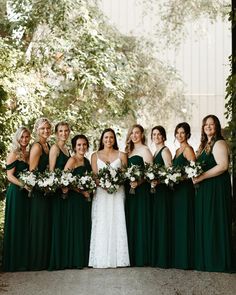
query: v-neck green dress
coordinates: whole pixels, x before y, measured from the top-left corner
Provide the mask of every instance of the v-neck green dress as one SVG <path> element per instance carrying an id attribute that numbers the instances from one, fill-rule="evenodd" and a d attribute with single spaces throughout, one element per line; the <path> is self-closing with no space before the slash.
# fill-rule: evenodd
<path id="1" fill-rule="evenodd" d="M 61 189 L 58 189 L 54 195 L 52 199 L 52 229 L 51 250 L 50 255 L 49 270 L 57 270 L 66 268 L 65 261 L 65 253 L 66 235 L 67 223 L 68 199 L 64 199 L 61 197 L 62 193 Z M 63 170 L 69 158 L 69 157 L 60 150 L 59 154 L 56 161 L 55 169 Z"/>
<path id="2" fill-rule="evenodd" d="M 51 196 L 44 196 L 44 192 L 37 190 L 33 190 L 32 196 L 30 200 L 30 241 L 29 254 L 30 270 L 40 270 L 47 269 L 49 264 L 49 260 L 51 245 Z M 42 153 L 39 160 L 38 167 L 38 172 L 44 172 L 48 166 L 49 162 L 49 155 L 45 153 L 44 149 L 42 147 Z"/>
<path id="3" fill-rule="evenodd" d="M 174 186 L 172 198 L 172 234 L 173 232 L 172 241 L 172 267 L 176 268 L 185 269 L 192 269 L 194 265 L 194 200 L 195 192 L 192 180 L 185 180 Z M 184 156 L 182 152 L 179 156 L 174 158 L 173 162 L 173 166 L 183 167 L 189 164 L 188 160 Z"/>
<path id="4" fill-rule="evenodd" d="M 29 203 L 28 192 L 16 185 L 11 183 L 7 189 L 6 199 L 5 216 L 4 230 L 3 253 L 3 271 L 24 271 L 28 270 L 29 256 L 28 258 L 29 248 Z M 8 170 L 15 168 L 14 176 L 18 177 L 20 172 L 27 171 L 28 169 L 28 164 L 25 162 L 20 160 L 16 160 L 10 164 L 5 168 Z"/>
<path id="5" fill-rule="evenodd" d="M 199 183 L 195 200 L 195 230 L 196 234 L 195 241 L 195 267 L 197 270 L 206 271 L 222 272 L 231 270 L 231 253 L 232 249 L 231 244 L 231 227 L 232 223 L 231 214 L 231 204 L 232 200 L 231 193 L 231 184 L 229 172 L 227 171 L 219 175 L 206 179 Z M 198 160 L 203 163 L 203 170 L 207 171 L 217 165 L 213 154 L 203 151 Z"/>
<path id="6" fill-rule="evenodd" d="M 135 189 L 135 194 L 130 196 L 129 191 L 129 184 L 126 190 L 126 216 L 127 230 L 129 251 L 130 261 L 130 266 L 146 266 L 150 265 L 151 251 L 151 221 L 152 199 L 153 197 L 150 193 L 150 186 L 148 183 L 144 182 Z M 142 157 L 138 155 L 134 155 L 128 159 L 128 166 L 134 165 L 138 165 L 144 169 L 144 161 Z"/>
<path id="7" fill-rule="evenodd" d="M 158 184 L 156 187 L 156 191 L 154 195 L 153 201 L 152 212 L 152 222 L 151 257 L 151 266 L 156 267 L 166 268 L 171 267 L 171 248 L 172 244 L 171 233 L 171 199 L 172 201 L 171 190 L 164 184 Z M 164 146 L 156 155 L 154 159 L 154 163 L 164 166 L 164 161 L 162 157 L 162 150 L 167 147 Z"/>

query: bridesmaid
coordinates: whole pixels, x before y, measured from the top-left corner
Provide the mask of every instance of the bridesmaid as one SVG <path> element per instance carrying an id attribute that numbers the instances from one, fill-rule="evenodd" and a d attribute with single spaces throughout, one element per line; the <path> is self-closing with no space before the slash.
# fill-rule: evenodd
<path id="1" fill-rule="evenodd" d="M 158 267 L 167 268 L 171 266 L 171 203 L 171 193 L 169 188 L 164 184 L 158 184 L 155 180 L 153 185 L 157 184 L 156 191 L 153 201 L 152 212 L 152 241 L 151 262 L 151 266 Z M 156 147 L 156 151 L 154 155 L 154 163 L 159 165 L 168 167 L 172 165 L 172 156 L 170 150 L 165 145 L 166 137 L 166 133 L 165 129 L 161 126 L 155 126 L 152 130 L 151 134 L 151 138 L 154 143 Z"/>
<path id="2" fill-rule="evenodd" d="M 28 163 L 29 153 L 27 149 L 30 139 L 30 131 L 25 127 L 20 127 L 16 132 L 13 138 L 11 151 L 8 155 L 7 160 L 7 177 L 10 183 L 10 184 L 7 190 L 5 214 L 3 250 L 3 271 L 24 271 L 28 270 L 28 266 L 29 260 L 28 261 L 29 241 L 29 200 L 27 192 L 27 188 L 18 178 L 20 172 L 28 170 Z"/>
<path id="3" fill-rule="evenodd" d="M 48 268 L 50 251 L 51 243 L 51 199 L 44 196 L 43 192 L 36 190 L 32 193 L 30 213 L 30 247 L 29 252 L 30 258 L 30 270 L 42 270 Z M 34 130 L 37 136 L 37 139 L 34 143 L 30 151 L 29 167 L 30 171 L 36 170 L 40 172 L 44 172 L 48 168 L 49 162 L 49 145 L 47 141 L 51 133 L 51 125 L 50 121 L 46 118 L 39 118 L 35 123 Z"/>
<path id="4" fill-rule="evenodd" d="M 131 266 L 145 266 L 150 265 L 151 247 L 151 211 L 152 205 L 150 193 L 150 186 L 148 183 L 141 181 L 139 183 L 136 181 L 130 183 L 130 187 L 135 188 L 135 195 L 130 195 L 127 192 L 126 205 L 126 216 L 128 240 L 129 247 L 130 263 Z M 126 151 L 128 154 L 128 168 L 132 164 L 138 165 L 144 168 L 144 162 L 152 163 L 153 158 L 149 148 L 145 144 L 144 128 L 140 125 L 136 124 L 131 129 L 127 136 L 126 143 Z"/>
<path id="5" fill-rule="evenodd" d="M 49 270 L 56 270 L 65 268 L 65 251 L 64 253 L 66 238 L 66 225 L 67 217 L 66 212 L 67 210 L 68 200 L 64 200 L 62 197 L 62 192 L 59 188 L 56 192 L 52 200 L 52 234 L 51 253 L 50 257 Z M 68 139 L 70 134 L 70 128 L 68 123 L 63 121 L 56 124 L 55 129 L 56 138 L 56 142 L 51 148 L 49 154 L 49 170 L 53 171 L 57 169 L 63 170 L 65 165 L 70 157 L 69 151 L 66 145 Z"/>
<path id="6" fill-rule="evenodd" d="M 195 269 L 203 271 L 218 271 L 222 272 L 230 270 L 231 266 L 231 204 L 232 200 L 231 195 L 231 187 L 230 176 L 228 171 L 229 165 L 229 149 L 221 133 L 221 127 L 219 119 L 213 115 L 208 115 L 202 120 L 201 142 L 197 153 L 198 161 L 203 163 L 203 169 L 205 172 L 200 176 L 193 179 L 194 184 L 198 184 L 198 187 L 195 200 L 195 228 L 196 233 L 195 242 Z"/>
<path id="7" fill-rule="evenodd" d="M 193 208 L 194 200 L 194 195 L 195 193 L 193 184 L 191 180 L 185 180 L 178 184 L 174 187 L 173 198 L 172 206 L 173 206 L 172 226 L 173 234 L 173 250 L 172 265 L 174 268 L 187 269 L 193 269 L 194 249 L 194 206 Z M 188 165 L 190 161 L 195 161 L 196 159 L 195 154 L 193 148 L 189 145 L 188 140 L 191 136 L 190 127 L 188 123 L 184 122 L 178 124 L 175 129 L 175 138 L 179 141 L 180 147 L 176 151 L 175 156 L 173 160 L 173 166 L 182 167 Z"/>
<path id="8" fill-rule="evenodd" d="M 67 215 L 66 244 L 64 251 L 66 254 L 66 264 L 63 265 L 68 268 L 82 268 L 88 266 L 89 250 L 90 241 L 91 225 L 91 203 L 89 200 L 90 194 L 86 191 L 72 190 L 69 191 Z M 70 157 L 65 166 L 64 170 L 72 170 L 73 175 L 78 175 L 82 176 L 87 172 L 91 172 L 92 170 L 89 160 L 85 156 L 86 153 L 89 147 L 89 143 L 87 137 L 84 135 L 76 135 L 72 140 L 72 147 L 75 154 L 71 157 Z"/>

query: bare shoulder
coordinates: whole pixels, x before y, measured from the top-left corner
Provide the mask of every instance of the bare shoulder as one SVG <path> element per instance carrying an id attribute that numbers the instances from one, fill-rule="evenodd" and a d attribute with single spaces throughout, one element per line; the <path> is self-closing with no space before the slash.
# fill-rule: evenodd
<path id="1" fill-rule="evenodd" d="M 169 154 L 172 158 L 172 155 L 170 150 L 166 145 L 162 152 L 163 155 L 168 155 L 169 157 Z"/>
<path id="2" fill-rule="evenodd" d="M 99 151 L 96 151 L 92 153 L 91 157 L 91 161 L 94 161 L 92 160 L 96 159 L 98 152 Z"/>
<path id="3" fill-rule="evenodd" d="M 61 151 L 60 150 L 57 144 L 53 144 L 55 145 L 52 145 L 50 149 L 50 153 L 57 154 Z"/>
<path id="4" fill-rule="evenodd" d="M 7 163 L 8 165 L 12 163 L 18 159 L 18 157 L 16 153 L 17 152 L 13 152 L 13 151 L 9 153 L 7 157 Z"/>
<path id="5" fill-rule="evenodd" d="M 73 169 L 75 167 L 76 161 L 75 156 L 74 158 L 73 156 L 69 158 L 66 164 L 66 167 L 69 169 Z"/>
<path id="6" fill-rule="evenodd" d="M 122 152 L 120 150 L 120 156 L 123 158 L 127 158 L 128 155 L 126 154 L 128 153 Z"/>
<path id="7" fill-rule="evenodd" d="M 225 140 L 220 140 L 216 141 L 213 147 L 213 152 L 216 151 L 216 152 L 225 151 L 229 152 L 229 148 Z"/>
<path id="8" fill-rule="evenodd" d="M 37 152 L 42 152 L 42 146 L 37 142 L 33 143 L 33 144 L 30 150 L 30 151 Z"/>

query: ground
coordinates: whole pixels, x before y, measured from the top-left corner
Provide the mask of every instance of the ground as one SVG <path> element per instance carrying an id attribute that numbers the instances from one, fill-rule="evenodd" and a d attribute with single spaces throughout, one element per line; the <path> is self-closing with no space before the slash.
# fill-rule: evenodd
<path id="1" fill-rule="evenodd" d="M 0 294 L 13 295 L 110 295 L 167 295 L 206 295 L 225 295 L 236 295 L 236 274 L 217 273 L 177 270 L 170 269 L 144 268 L 129 268 L 107 269 L 87 269 L 80 270 L 73 270 L 55 271 L 51 272 L 47 271 L 33 272 L 2 273 L 0 277 Z"/>

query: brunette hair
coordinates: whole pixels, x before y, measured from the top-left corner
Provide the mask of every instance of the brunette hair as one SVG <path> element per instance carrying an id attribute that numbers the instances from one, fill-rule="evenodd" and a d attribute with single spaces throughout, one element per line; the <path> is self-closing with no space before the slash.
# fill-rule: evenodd
<path id="1" fill-rule="evenodd" d="M 183 122 L 179 123 L 176 127 L 174 133 L 174 135 L 175 137 L 179 128 L 183 128 L 185 132 L 187 140 L 188 139 L 191 137 L 191 130 L 190 125 L 186 122 Z"/>
<path id="2" fill-rule="evenodd" d="M 100 136 L 99 146 L 98 150 L 100 150 L 104 149 L 103 138 L 105 133 L 110 132 L 114 135 L 114 139 L 115 141 L 113 147 L 116 150 L 120 149 L 118 147 L 118 145 L 117 140 L 115 132 L 112 128 L 106 128 L 102 133 L 101 138 Z"/>
<path id="3" fill-rule="evenodd" d="M 151 140 L 153 136 L 153 131 L 156 130 L 158 130 L 162 136 L 164 141 L 166 141 L 167 137 L 166 136 L 166 132 L 164 127 L 160 125 L 153 127 L 151 131 Z"/>
<path id="4" fill-rule="evenodd" d="M 221 125 L 219 120 L 217 116 L 210 114 L 203 118 L 202 122 L 201 133 L 201 140 L 200 145 L 197 151 L 197 156 L 199 156 L 205 148 L 206 153 L 210 153 L 212 150 L 214 144 L 217 140 L 222 139 L 224 140 L 224 138 L 221 131 Z M 207 119 L 210 119 L 208 118 L 212 118 L 214 122 L 216 131 L 210 142 L 208 142 L 208 140 L 207 136 L 204 131 L 204 127 L 206 123 Z"/>
<path id="5" fill-rule="evenodd" d="M 76 135 L 72 138 L 71 143 L 73 151 L 75 151 L 76 143 L 78 139 L 83 139 L 85 140 L 87 144 L 87 148 L 89 148 L 89 143 L 88 139 L 85 135 L 81 134 L 77 135 Z"/>
<path id="6" fill-rule="evenodd" d="M 125 150 L 128 154 L 132 152 L 134 149 L 134 144 L 130 138 L 131 135 L 134 128 L 138 128 L 141 132 L 142 136 L 141 140 L 142 144 L 145 144 L 145 139 L 144 128 L 139 124 L 135 124 L 129 129 L 126 139 L 126 145 Z"/>
<path id="7" fill-rule="evenodd" d="M 55 129 L 54 130 L 56 134 L 58 131 L 59 126 L 67 126 L 70 132 L 70 130 L 71 130 L 69 125 L 70 124 L 65 121 L 61 121 L 59 122 L 55 125 Z"/>

